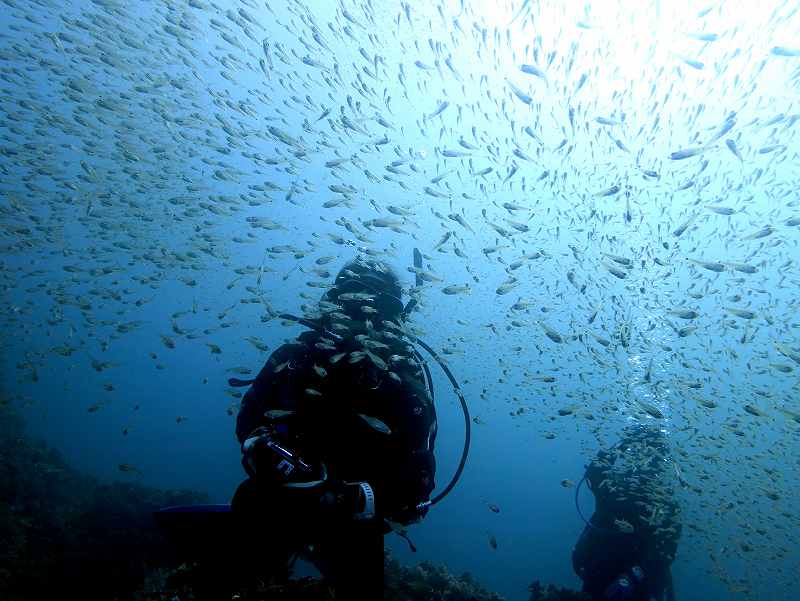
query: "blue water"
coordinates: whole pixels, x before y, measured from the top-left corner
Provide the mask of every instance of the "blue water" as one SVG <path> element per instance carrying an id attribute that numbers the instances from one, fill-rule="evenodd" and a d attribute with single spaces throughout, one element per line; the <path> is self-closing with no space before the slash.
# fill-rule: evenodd
<path id="1" fill-rule="evenodd" d="M 413 555 L 403 540 L 389 535 L 387 543 L 402 562 L 438 561 L 514 601 L 525 599 L 532 580 L 578 588 L 569 554 L 583 526 L 572 499 L 586 463 L 632 421 L 659 421 L 669 433 L 677 462 L 691 487 L 679 491 L 685 532 L 673 567 L 678 599 L 789 599 L 797 570 L 798 326 L 798 107 L 800 23 L 794 3 L 607 2 L 600 5 L 553 3 L 238 2 L 6 1 L 0 20 L 0 223 L 3 271 L 4 395 L 25 411 L 32 428 L 80 468 L 105 478 L 131 478 L 155 486 L 196 488 L 224 503 L 243 477 L 233 427 L 237 400 L 225 384 L 235 366 L 258 370 L 269 355 L 243 338 L 256 335 L 271 351 L 303 330 L 272 315 L 312 308 L 324 290 L 307 282 L 332 282 L 311 272 L 318 257 L 336 257 L 323 267 L 333 274 L 360 249 L 380 253 L 412 287 L 411 250 L 419 247 L 434 281 L 425 283 L 412 325 L 445 359 L 463 386 L 475 422 L 469 461 L 457 488 L 409 533 L 420 551 Z M 456 468 L 463 441 L 463 416 L 445 378 L 434 368 L 439 423 L 437 484 L 441 490 Z M 467 284 L 465 294 L 442 294 L 444 286 Z M 363 222 L 394 219 L 398 231 Z M 589 516 L 593 499 L 584 489 L 580 504 Z M 247 219 L 271 220 L 264 230 Z M 346 197 L 330 186 L 352 186 Z M 142 473 L 120 473 L 121 462 Z"/>

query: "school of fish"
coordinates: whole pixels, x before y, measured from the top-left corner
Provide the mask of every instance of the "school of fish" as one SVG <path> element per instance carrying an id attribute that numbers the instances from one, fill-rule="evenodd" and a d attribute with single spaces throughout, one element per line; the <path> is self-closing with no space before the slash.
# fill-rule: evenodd
<path id="1" fill-rule="evenodd" d="M 2 402 L 26 404 L 51 366 L 74 364 L 79 377 L 103 387 L 77 411 L 101 414 L 116 394 L 112 381 L 125 352 L 147 354 L 157 370 L 170 371 L 170 353 L 204 353 L 224 363 L 231 331 L 252 351 L 251 368 L 226 364 L 227 373 L 250 374 L 280 341 L 260 335 L 258 326 L 280 322 L 277 289 L 293 289 L 305 313 L 339 310 L 317 304 L 339 268 L 359 251 L 396 265 L 410 295 L 420 301 L 407 328 L 430 342 L 474 393 L 475 424 L 524 419 L 526 429 L 556 445 L 581 431 L 605 445 L 630 420 L 660 423 L 671 433 L 683 496 L 683 546 L 706 548 L 715 576 L 742 598 L 757 599 L 764 582 L 792 584 L 800 556 L 788 533 L 800 531 L 797 448 L 800 441 L 800 156 L 796 133 L 800 119 L 800 46 L 796 36 L 800 5 L 780 1 L 749 24 L 718 2 L 684 16 L 674 47 L 640 31 L 637 45 L 625 46 L 626 28 L 642 24 L 622 10 L 527 0 L 501 4 L 502 21 L 476 2 L 343 0 L 315 5 L 298 0 L 169 0 L 135 3 L 118 0 L 0 0 L 4 14 L 0 32 L 0 257 L 7 386 Z M 363 350 L 347 361 L 366 360 L 398 377 L 383 350 L 383 339 L 364 333 Z M 235 415 L 241 393 L 230 388 L 220 412 Z M 133 332 L 153 342 L 146 350 L 124 347 Z M 424 266 L 407 268 L 414 246 L 422 251 Z M 389 434 L 386 424 L 362 414 L 373 429 Z M 140 318 L 142 307 L 163 317 L 159 323 Z M 137 466 L 119 462 L 118 471 L 140 476 Z M 491 322 L 478 309 L 493 307 Z"/>

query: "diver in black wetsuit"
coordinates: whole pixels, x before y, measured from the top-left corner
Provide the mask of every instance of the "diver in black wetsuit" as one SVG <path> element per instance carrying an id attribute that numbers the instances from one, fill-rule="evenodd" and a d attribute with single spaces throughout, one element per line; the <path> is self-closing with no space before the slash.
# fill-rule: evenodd
<path id="1" fill-rule="evenodd" d="M 384 263 L 358 258 L 343 267 L 319 304 L 320 315 L 304 322 L 313 328 L 273 353 L 245 395 L 237 419 L 236 434 L 242 446 L 244 468 L 250 477 L 237 488 L 231 508 L 239 523 L 249 524 L 252 568 L 274 575 L 288 575 L 293 558 L 299 554 L 313 561 L 334 588 L 339 599 L 380 599 L 383 594 L 383 539 L 388 521 L 407 525 L 423 518 L 434 485 L 436 417 L 419 362 L 401 331 L 404 310 L 397 276 Z"/>
<path id="2" fill-rule="evenodd" d="M 601 451 L 587 468 L 584 479 L 595 496 L 596 507 L 573 551 L 572 557 L 574 570 L 583 581 L 583 590 L 596 601 L 675 601 L 670 566 L 674 560 L 681 531 L 678 505 L 674 497 L 675 466 L 671 461 L 665 433 L 654 426 L 636 425 L 625 429 L 621 441 L 609 450 Z"/>

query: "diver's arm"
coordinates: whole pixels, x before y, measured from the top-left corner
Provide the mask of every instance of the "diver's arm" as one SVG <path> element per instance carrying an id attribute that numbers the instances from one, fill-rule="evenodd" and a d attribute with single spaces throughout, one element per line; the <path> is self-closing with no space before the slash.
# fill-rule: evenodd
<path id="1" fill-rule="evenodd" d="M 236 420 L 236 436 L 240 444 L 244 443 L 249 434 L 255 430 L 260 419 L 263 414 L 263 405 L 262 401 L 263 395 L 259 394 L 261 386 L 257 386 L 259 381 L 257 379 L 246 392 L 242 398 Z"/>
<path id="2" fill-rule="evenodd" d="M 374 493 L 369 484 L 362 482 L 348 483 L 329 477 L 324 463 L 304 460 L 292 446 L 291 436 L 281 427 L 292 423 L 275 427 L 263 426 L 252 432 L 242 445 L 243 458 L 242 463 L 251 479 L 261 487 L 267 489 L 280 496 L 298 512 L 323 516 L 327 519 L 361 520 L 373 518 L 375 514 Z"/>
<path id="3" fill-rule="evenodd" d="M 236 428 L 236 437 L 242 445 L 252 432 L 263 424 L 263 414 L 268 408 L 276 386 L 288 373 L 286 363 L 291 361 L 298 354 L 298 345 L 288 344 L 276 349 L 265 364 L 252 384 L 243 397 L 237 417 Z"/>

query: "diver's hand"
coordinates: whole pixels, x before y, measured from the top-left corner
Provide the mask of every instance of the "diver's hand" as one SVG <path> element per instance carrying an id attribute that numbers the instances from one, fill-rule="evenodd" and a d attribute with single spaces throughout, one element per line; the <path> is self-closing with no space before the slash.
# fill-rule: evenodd
<path id="1" fill-rule="evenodd" d="M 270 427 L 260 427 L 251 433 L 249 437 L 242 443 L 243 465 L 249 475 L 261 481 L 268 481 L 280 484 L 314 479 L 319 472 L 308 465 L 294 452 L 285 445 L 277 440 L 275 433 Z"/>
<path id="2" fill-rule="evenodd" d="M 375 514 L 374 505 L 374 494 L 368 483 L 364 482 L 349 483 L 339 480 L 330 479 L 326 482 L 325 491 L 320 500 L 320 505 L 323 512 L 329 514 L 331 517 L 350 520 L 360 520 L 373 518 Z"/>
<path id="3" fill-rule="evenodd" d="M 392 521 L 405 525 L 419 522 L 427 513 L 431 504 L 427 501 L 418 504 L 405 507 L 391 517 Z"/>

